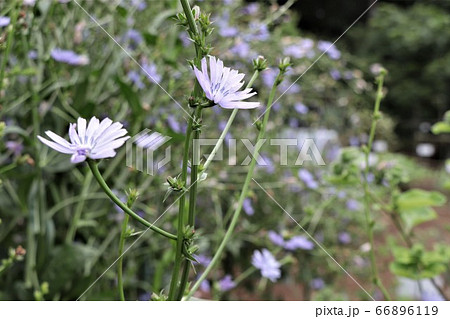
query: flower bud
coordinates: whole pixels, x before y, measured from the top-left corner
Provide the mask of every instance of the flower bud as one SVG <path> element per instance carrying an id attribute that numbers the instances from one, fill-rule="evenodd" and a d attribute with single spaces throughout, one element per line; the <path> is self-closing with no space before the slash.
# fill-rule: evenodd
<path id="1" fill-rule="evenodd" d="M 266 59 L 262 56 L 261 55 L 254 59 L 253 62 L 253 66 L 255 71 L 259 71 L 260 72 L 266 69 L 267 69 L 268 64 Z"/>

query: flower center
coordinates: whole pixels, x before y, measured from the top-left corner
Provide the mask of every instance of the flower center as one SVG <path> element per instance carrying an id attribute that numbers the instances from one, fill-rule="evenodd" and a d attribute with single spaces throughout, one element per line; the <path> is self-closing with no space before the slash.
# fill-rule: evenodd
<path id="1" fill-rule="evenodd" d="M 81 156 L 88 156 L 90 152 L 91 149 L 87 147 L 81 147 L 77 149 L 77 154 Z"/>

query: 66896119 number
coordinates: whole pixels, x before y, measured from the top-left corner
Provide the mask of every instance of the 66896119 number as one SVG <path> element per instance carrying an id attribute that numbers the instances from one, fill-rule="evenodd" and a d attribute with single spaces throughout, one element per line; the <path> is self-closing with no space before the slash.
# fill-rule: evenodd
<path id="1" fill-rule="evenodd" d="M 407 315 L 414 315 L 418 316 L 423 315 L 428 316 L 433 315 L 433 316 L 438 314 L 438 306 L 423 306 L 417 305 L 419 306 L 377 306 L 375 311 L 376 315 L 400 315 L 398 316 Z"/>

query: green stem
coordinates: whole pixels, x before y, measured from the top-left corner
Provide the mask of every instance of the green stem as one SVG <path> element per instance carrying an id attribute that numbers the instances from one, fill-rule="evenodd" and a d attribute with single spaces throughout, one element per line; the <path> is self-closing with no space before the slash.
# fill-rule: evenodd
<path id="1" fill-rule="evenodd" d="M 383 97 L 383 84 L 384 76 L 382 73 L 378 78 L 378 86 L 373 116 L 368 143 L 364 151 L 365 155 L 364 159 L 365 163 L 363 187 L 364 189 L 364 197 L 365 215 L 370 245 L 370 254 L 372 277 L 374 283 L 380 290 L 386 300 L 390 301 L 391 299 L 390 295 L 380 279 L 376 263 L 374 244 L 374 234 L 373 230 L 374 224 L 370 211 L 370 198 L 369 187 L 367 179 L 369 172 L 369 155 L 374 140 L 377 123 L 380 115 L 379 110 L 381 101 Z"/>
<path id="2" fill-rule="evenodd" d="M 198 177 L 198 160 L 196 157 L 196 150 L 193 149 L 191 159 L 191 179 L 189 191 L 189 199 L 188 222 L 188 226 L 195 226 L 195 212 L 197 193 L 198 183 L 197 185 Z M 188 278 L 189 274 L 190 264 L 189 260 L 185 260 L 177 296 L 177 300 L 181 300 L 185 291 Z M 195 129 L 193 136 L 193 140 L 198 140 L 200 136 L 200 129 Z M 196 113 L 195 121 L 201 121 L 201 108 L 197 107 L 200 109 Z"/>
<path id="3" fill-rule="evenodd" d="M 184 226 L 185 194 L 187 192 L 183 192 L 180 196 L 179 201 L 178 223 L 177 230 L 177 236 L 176 253 L 175 260 L 169 291 L 169 300 L 174 300 L 178 281 L 179 272 L 181 267 L 182 259 L 182 253 L 184 237 L 184 232 L 185 224 Z M 185 187 L 187 180 L 187 171 L 191 138 L 192 133 L 193 119 L 194 115 L 190 117 L 186 133 L 184 149 L 182 170 L 181 177 L 182 182 Z"/>
<path id="4" fill-rule="evenodd" d="M 0 67 L 0 92 L 3 88 L 3 85 L 5 74 L 6 67 L 10 53 L 11 52 L 14 35 L 16 24 L 18 18 L 19 10 L 16 6 L 19 2 L 17 1 L 16 0 L 12 7 L 12 12 L 11 23 L 8 29 L 6 48 Z"/>
<path id="5" fill-rule="evenodd" d="M 206 171 L 218 151 L 221 147 L 226 136 L 239 110 L 240 109 L 234 109 L 228 120 L 226 125 L 219 138 L 213 150 L 208 157 L 204 165 L 203 166 L 203 171 Z M 247 88 L 251 87 L 258 76 L 260 72 L 257 69 L 252 76 L 246 87 Z"/>
<path id="6" fill-rule="evenodd" d="M 189 292 L 186 298 L 188 300 L 197 291 L 201 284 L 206 278 L 219 261 L 230 239 L 237 224 L 243 205 L 243 203 L 247 196 L 247 194 L 256 164 L 256 159 L 259 155 L 259 150 L 261 146 L 258 142 L 264 138 L 265 132 L 269 117 L 272 103 L 274 99 L 279 80 L 282 75 L 283 74 L 279 73 L 271 90 L 267 104 L 268 108 L 263 120 L 257 139 L 248 172 L 239 198 L 238 205 L 233 215 L 232 219 L 224 237 L 211 262 Z"/>
<path id="7" fill-rule="evenodd" d="M 134 212 L 123 203 L 112 191 L 106 183 L 99 171 L 98 166 L 96 162 L 88 158 L 88 164 L 95 178 L 103 190 L 110 199 L 117 205 L 127 214 L 138 222 L 163 236 L 173 240 L 177 240 L 177 236 L 161 229 L 142 218 Z"/>
<path id="8" fill-rule="evenodd" d="M 118 287 L 120 299 L 121 301 L 125 301 L 125 297 L 123 287 L 123 252 L 125 240 L 125 237 L 128 225 L 129 219 L 129 215 L 125 215 L 124 218 L 122 225 L 121 233 L 120 235 L 119 248 L 118 255 L 119 253 L 118 268 Z"/>

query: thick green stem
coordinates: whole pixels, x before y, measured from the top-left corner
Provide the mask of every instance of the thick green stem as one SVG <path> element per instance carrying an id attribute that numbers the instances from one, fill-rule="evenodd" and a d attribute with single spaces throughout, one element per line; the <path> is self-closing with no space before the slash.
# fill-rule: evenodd
<path id="1" fill-rule="evenodd" d="M 118 268 L 118 286 L 119 296 L 121 301 L 125 301 L 125 298 L 123 286 L 123 252 L 125 240 L 125 237 L 128 225 L 129 219 L 129 215 L 125 215 L 123 220 L 121 232 L 120 237 L 118 255 L 119 253 Z"/>
<path id="2" fill-rule="evenodd" d="M 218 248 L 211 262 L 189 292 L 186 299 L 189 299 L 197 291 L 201 284 L 206 278 L 219 261 L 231 237 L 236 226 L 246 197 L 256 164 L 256 160 L 259 155 L 259 151 L 261 147 L 259 141 L 264 138 L 266 128 L 270 113 L 271 106 L 275 96 L 280 77 L 283 75 L 280 73 L 277 77 L 270 93 L 268 101 L 268 108 L 263 120 L 257 139 L 248 172 L 242 189 L 240 195 L 237 208 L 234 212 L 232 219 L 223 239 Z"/>
<path id="3" fill-rule="evenodd" d="M 198 183 L 198 160 L 199 160 L 196 156 L 197 150 L 193 150 L 191 158 L 191 182 L 189 192 L 190 197 L 189 197 L 188 226 L 195 226 L 195 212 L 197 193 Z M 176 300 L 180 300 L 183 296 L 185 290 L 189 275 L 190 263 L 188 260 L 185 260 L 177 296 Z M 200 135 L 200 129 L 196 129 L 193 134 L 193 140 L 199 139 Z M 201 108 L 199 107 L 198 113 L 198 117 L 195 117 L 194 121 L 201 121 Z"/>
<path id="4" fill-rule="evenodd" d="M 95 178 L 103 190 L 110 199 L 117 205 L 127 214 L 138 222 L 163 236 L 173 240 L 177 240 L 177 236 L 161 229 L 142 218 L 134 212 L 123 203 L 112 191 L 106 183 L 99 171 L 97 165 L 95 161 L 89 159 L 87 162 Z"/>
<path id="5" fill-rule="evenodd" d="M 391 300 L 390 294 L 384 286 L 379 276 L 376 262 L 374 244 L 374 234 L 373 230 L 374 226 L 374 221 L 372 218 L 370 210 L 370 195 L 368 182 L 367 178 L 369 173 L 369 155 L 374 140 L 376 128 L 380 115 L 379 108 L 380 110 L 380 104 L 383 97 L 383 84 L 384 76 L 383 74 L 378 77 L 378 86 L 372 122 L 370 132 L 369 139 L 365 149 L 364 148 L 365 158 L 364 156 L 365 163 L 363 187 L 364 189 L 364 197 L 365 215 L 370 245 L 370 254 L 372 277 L 374 283 L 380 290 L 386 300 Z"/>
<path id="6" fill-rule="evenodd" d="M 169 300 L 174 300 L 178 283 L 178 279 L 179 273 L 181 267 L 182 259 L 182 253 L 184 237 L 184 230 L 185 226 L 184 222 L 185 198 L 185 191 L 180 195 L 179 202 L 178 222 L 177 231 L 177 236 L 176 253 L 174 266 L 169 291 Z M 195 114 L 190 117 L 186 133 L 184 149 L 182 169 L 181 180 L 185 187 L 187 180 L 187 173 L 189 154 L 192 130 Z"/>

